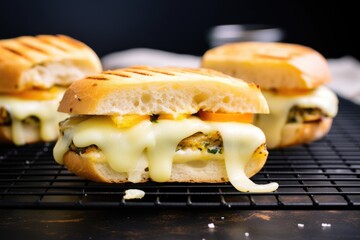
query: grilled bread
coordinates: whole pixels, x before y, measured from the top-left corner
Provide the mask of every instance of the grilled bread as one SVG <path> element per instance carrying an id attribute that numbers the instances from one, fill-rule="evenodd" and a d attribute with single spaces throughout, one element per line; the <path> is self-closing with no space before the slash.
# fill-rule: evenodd
<path id="1" fill-rule="evenodd" d="M 0 109 L 1 113 L 0 120 L 0 141 L 5 141 L 12 142 L 19 145 L 41 141 L 55 141 L 58 135 L 58 123 L 60 119 L 63 119 L 68 115 L 57 112 L 59 102 L 67 86 L 75 80 L 80 79 L 89 74 L 93 74 L 101 71 L 101 66 L 100 61 L 94 51 L 84 44 L 72 38 L 62 35 L 41 35 L 33 37 L 26 36 L 10 39 L 0 40 Z"/>
<path id="2" fill-rule="evenodd" d="M 59 164 L 63 164 L 71 171 L 80 176 L 94 181 L 119 183 L 124 182 L 143 182 L 151 180 L 158 182 L 231 182 L 235 188 L 241 191 L 263 192 L 275 190 L 279 186 L 275 183 L 259 185 L 252 182 L 249 178 L 258 172 L 266 162 L 267 154 L 264 135 L 261 130 L 251 124 L 253 113 L 268 113 L 267 104 L 259 89 L 255 86 L 212 70 L 180 68 L 161 68 L 145 66 L 140 66 L 103 72 L 75 82 L 66 91 L 59 107 L 59 111 L 73 115 L 60 123 L 61 135 L 54 148 L 54 158 Z"/>
<path id="3" fill-rule="evenodd" d="M 329 89 L 324 86 L 331 78 L 326 59 L 318 52 L 308 47 L 296 44 L 253 42 L 244 42 L 224 45 L 207 51 L 202 58 L 202 67 L 214 69 L 249 82 L 253 82 L 261 87 L 263 93 L 269 105 L 270 115 L 258 115 L 254 123 L 263 130 L 266 136 L 268 148 L 277 148 L 312 142 L 325 136 L 331 128 L 332 122 L 337 113 L 338 101 L 337 96 Z"/>
<path id="4" fill-rule="evenodd" d="M 10 93 L 19 92 L 34 88 L 47 89 L 55 85 L 68 86 L 72 81 L 83 78 L 86 75 L 95 73 L 101 71 L 101 64 L 99 59 L 93 50 L 83 43 L 67 36 L 63 35 L 40 35 L 35 37 L 29 36 L 24 36 L 11 39 L 0 40 L 0 92 L 5 93 Z"/>

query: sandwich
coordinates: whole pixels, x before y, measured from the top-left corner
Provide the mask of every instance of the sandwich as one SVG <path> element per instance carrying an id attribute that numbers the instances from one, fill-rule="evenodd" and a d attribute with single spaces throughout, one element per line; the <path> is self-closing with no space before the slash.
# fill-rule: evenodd
<path id="1" fill-rule="evenodd" d="M 66 91 L 58 110 L 71 116 L 60 123 L 60 136 L 55 145 L 53 152 L 56 162 L 65 165 L 68 170 L 81 177 L 97 182 L 120 183 L 130 182 L 137 183 L 149 181 L 160 182 L 175 182 L 218 183 L 230 181 L 235 188 L 244 192 L 269 192 L 277 189 L 278 183 L 256 184 L 249 178 L 258 172 L 265 164 L 268 154 L 263 131 L 251 124 L 253 113 L 268 113 L 268 106 L 258 87 L 212 70 L 169 67 L 163 68 L 144 66 L 135 66 L 128 68 L 106 71 L 74 82 Z"/>
<path id="2" fill-rule="evenodd" d="M 261 90 L 269 105 L 270 114 L 266 115 L 260 114 L 255 117 L 254 124 L 264 131 L 269 149 L 285 147 L 313 142 L 325 136 L 331 128 L 333 119 L 336 115 L 338 110 L 338 99 L 335 93 L 324 85 L 331 80 L 328 64 L 325 58 L 318 52 L 311 48 L 297 44 L 254 42 L 242 42 L 229 44 L 208 50 L 202 58 L 202 67 L 216 70 L 248 82 L 253 82 L 260 86 Z"/>
<path id="3" fill-rule="evenodd" d="M 11 39 L 0 40 L 0 141 L 12 142 L 17 145 L 21 145 L 43 141 L 47 142 L 56 140 L 58 136 L 58 122 L 68 116 L 68 115 L 57 112 L 58 106 L 66 87 L 75 80 L 83 78 L 87 75 L 96 73 L 101 71 L 101 64 L 99 59 L 93 50 L 83 43 L 67 36 L 61 35 L 40 35 L 38 36 L 24 36 Z"/>

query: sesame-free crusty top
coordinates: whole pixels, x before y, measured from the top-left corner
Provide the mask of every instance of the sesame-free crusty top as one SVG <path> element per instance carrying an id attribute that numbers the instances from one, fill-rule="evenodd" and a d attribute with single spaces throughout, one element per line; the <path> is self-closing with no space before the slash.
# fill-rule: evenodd
<path id="1" fill-rule="evenodd" d="M 291 89 L 306 90 L 313 89 L 330 81 L 330 73 L 326 59 L 320 53 L 313 49 L 299 44 L 258 42 L 240 42 L 238 43 L 232 43 L 224 45 L 208 50 L 202 58 L 202 67 L 213 69 L 230 75 L 236 77 L 242 78 L 243 80 L 257 84 L 263 89 L 270 90 L 287 90 Z"/>
<path id="2" fill-rule="evenodd" d="M 101 71 L 101 64 L 99 58 L 92 49 L 83 43 L 70 37 L 63 35 L 40 35 L 36 36 L 23 36 L 15 38 L 0 40 L 0 92 L 14 93 L 23 91 L 28 89 L 39 88 L 46 89 L 56 85 L 60 85 L 64 86 L 68 85 L 77 78 L 82 78 L 86 75 Z"/>
<path id="3" fill-rule="evenodd" d="M 236 79 L 213 70 L 205 69 L 195 69 L 170 67 L 164 68 L 145 66 L 133 66 L 135 67 L 107 71 L 73 82 L 64 95 L 59 107 L 59 111 L 72 114 L 107 115 L 114 115 L 137 114 L 141 115 L 162 114 L 192 114 L 201 110 L 215 112 L 248 113 L 268 113 L 268 107 L 265 99 L 256 85 L 247 83 L 239 79 Z"/>

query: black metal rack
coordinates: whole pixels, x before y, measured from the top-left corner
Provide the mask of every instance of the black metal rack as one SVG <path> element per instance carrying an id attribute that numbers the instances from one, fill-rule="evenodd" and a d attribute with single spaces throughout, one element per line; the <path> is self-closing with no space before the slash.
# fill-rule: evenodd
<path id="1" fill-rule="evenodd" d="M 280 186 L 276 192 L 270 193 L 240 193 L 229 184 L 162 184 L 153 182 L 142 184 L 103 184 L 87 181 L 73 175 L 63 167 L 55 163 L 52 156 L 53 143 L 37 144 L 20 147 L 9 145 L 0 144 L 0 207 L 27 208 L 97 208 L 120 207 L 202 207 L 256 209 L 360 209 L 360 107 L 341 98 L 340 105 L 340 112 L 334 121 L 332 129 L 328 135 L 320 141 L 296 147 L 271 151 L 265 167 L 252 179 L 257 183 L 278 182 Z M 145 197 L 140 200 L 123 200 L 124 191 L 133 188 L 140 189 L 146 192 Z"/>

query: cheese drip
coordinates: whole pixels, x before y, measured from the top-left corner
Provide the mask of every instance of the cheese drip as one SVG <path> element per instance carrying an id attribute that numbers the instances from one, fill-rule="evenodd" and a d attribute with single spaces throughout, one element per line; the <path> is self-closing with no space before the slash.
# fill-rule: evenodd
<path id="1" fill-rule="evenodd" d="M 11 134 L 13 142 L 17 145 L 21 145 L 26 144 L 26 136 L 25 132 L 28 131 L 22 121 L 30 116 L 34 116 L 38 118 L 40 122 L 40 131 L 39 135 L 42 141 L 53 141 L 57 139 L 58 135 L 58 122 L 64 119 L 69 116 L 67 114 L 56 112 L 60 101 L 65 90 L 61 89 L 57 95 L 56 99 L 46 100 L 31 100 L 18 98 L 10 96 L 0 96 L 0 106 L 5 107 L 11 116 Z"/>
<path id="2" fill-rule="evenodd" d="M 147 120 L 140 123 L 130 128 L 122 129 L 116 127 L 109 117 L 104 117 L 96 116 L 85 120 L 75 125 L 65 127 L 64 134 L 59 139 L 54 148 L 54 158 L 59 164 L 63 164 L 63 156 L 69 150 L 69 145 L 73 142 L 76 147 L 86 147 L 94 144 L 102 150 L 111 168 L 116 171 L 121 172 L 131 172 L 136 166 L 137 162 L 142 155 L 145 155 L 149 164 L 149 175 L 152 180 L 158 182 L 164 182 L 170 179 L 173 162 L 178 162 L 174 158 L 176 151 L 176 147 L 181 140 L 197 132 L 202 132 L 205 134 L 215 131 L 219 131 L 223 139 L 224 144 L 225 164 L 229 179 L 233 186 L 240 191 L 249 192 L 266 192 L 275 191 L 278 187 L 278 183 L 273 183 L 262 185 L 258 185 L 251 181 L 245 174 L 245 166 L 251 159 L 253 153 L 259 146 L 265 142 L 265 137 L 262 131 L 256 127 L 250 124 L 240 123 L 235 123 L 206 122 L 194 117 L 189 118 L 181 121 L 165 120 L 158 120 L 155 124 Z M 179 161 L 184 163 L 184 158 Z"/>
<path id="3" fill-rule="evenodd" d="M 305 94 L 297 95 L 282 95 L 263 90 L 262 92 L 268 102 L 270 113 L 266 115 L 262 114 L 258 115 L 254 123 L 258 127 L 263 130 L 266 137 L 268 148 L 274 148 L 278 146 L 281 140 L 282 129 L 283 129 L 286 123 L 289 112 L 292 107 L 297 106 L 305 108 L 320 108 L 328 117 L 335 117 L 338 110 L 338 100 L 335 94 L 331 90 L 323 86 Z"/>

